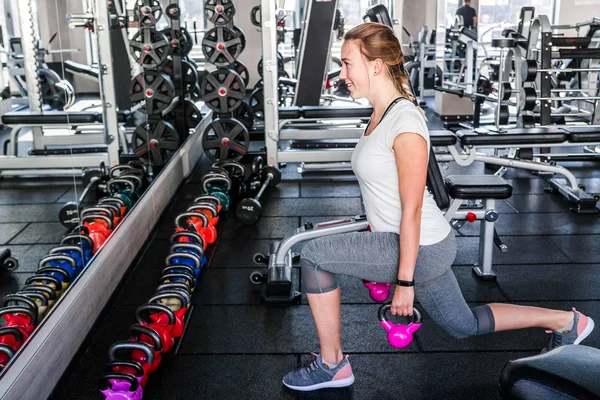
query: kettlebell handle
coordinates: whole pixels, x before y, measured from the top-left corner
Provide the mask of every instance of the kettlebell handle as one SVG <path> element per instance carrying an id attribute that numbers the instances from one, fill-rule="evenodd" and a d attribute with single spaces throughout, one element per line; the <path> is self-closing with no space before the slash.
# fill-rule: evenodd
<path id="1" fill-rule="evenodd" d="M 386 315 L 387 312 L 391 310 L 391 304 L 384 304 L 379 308 L 378 313 L 378 318 L 381 322 L 385 322 L 389 320 Z M 421 324 L 423 320 L 422 315 L 422 314 L 418 308 L 414 307 L 413 308 L 413 312 L 412 319 L 411 323 L 416 324 Z"/>

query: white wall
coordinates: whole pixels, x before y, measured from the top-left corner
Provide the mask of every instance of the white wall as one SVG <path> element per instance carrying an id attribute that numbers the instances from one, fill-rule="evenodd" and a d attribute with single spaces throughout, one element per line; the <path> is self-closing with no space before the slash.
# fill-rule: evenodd
<path id="1" fill-rule="evenodd" d="M 592 18 L 600 18 L 600 0 L 556 0 L 557 2 L 556 14 L 554 23 L 563 25 L 586 21 Z M 579 33 L 583 36 L 587 31 L 587 27 Z M 567 34 L 575 35 L 577 31 L 573 30 Z"/>
<path id="2" fill-rule="evenodd" d="M 403 26 L 411 33 L 413 40 L 417 40 L 418 34 L 424 25 L 427 25 L 429 30 L 434 29 L 436 22 L 436 14 L 437 0 L 424 0 L 420 1 L 410 0 L 405 0 L 403 8 Z M 407 40 L 405 36 L 403 36 L 403 42 Z"/>
<path id="3" fill-rule="evenodd" d="M 233 0 L 236 11 L 233 20 L 235 25 L 242 29 L 244 33 L 246 41 L 246 46 L 244 50 L 237 59 L 246 66 L 249 72 L 250 80 L 248 85 L 251 89 L 260 78 L 258 74 L 257 67 L 259 61 L 262 55 L 262 46 L 261 33 L 258 28 L 251 23 L 250 18 L 250 12 L 253 7 L 260 4 L 260 0 Z M 207 28 L 213 28 L 209 21 Z"/>

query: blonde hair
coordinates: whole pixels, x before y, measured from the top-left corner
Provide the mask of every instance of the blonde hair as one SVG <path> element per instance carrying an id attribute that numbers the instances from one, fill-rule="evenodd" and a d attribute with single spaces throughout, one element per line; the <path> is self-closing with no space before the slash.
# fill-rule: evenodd
<path id="1" fill-rule="evenodd" d="M 379 58 L 385 63 L 388 76 L 393 82 L 398 92 L 412 102 L 415 103 L 415 98 L 411 91 L 409 81 L 409 77 L 404 67 L 404 59 L 399 41 L 392 28 L 383 24 L 372 22 L 368 22 L 357 26 L 348 31 L 344 36 L 344 40 L 349 41 L 357 41 L 364 57 L 369 61 L 373 61 Z"/>

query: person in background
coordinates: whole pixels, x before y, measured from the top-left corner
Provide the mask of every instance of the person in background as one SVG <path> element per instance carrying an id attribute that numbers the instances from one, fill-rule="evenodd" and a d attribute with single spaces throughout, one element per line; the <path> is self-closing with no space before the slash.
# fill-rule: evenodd
<path id="1" fill-rule="evenodd" d="M 475 9 L 471 5 L 471 0 L 464 0 L 464 5 L 457 9 L 456 14 L 462 16 L 464 21 L 464 26 L 470 29 L 476 29 L 477 25 L 477 13 Z"/>

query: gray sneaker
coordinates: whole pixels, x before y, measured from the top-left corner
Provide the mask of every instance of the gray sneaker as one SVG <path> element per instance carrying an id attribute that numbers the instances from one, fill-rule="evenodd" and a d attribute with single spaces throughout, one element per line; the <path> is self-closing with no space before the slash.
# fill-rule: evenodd
<path id="1" fill-rule="evenodd" d="M 573 328 L 570 330 L 559 331 L 561 330 L 554 330 L 549 340 L 548 345 L 540 352 L 543 354 L 558 347 L 566 345 L 577 345 L 590 335 L 594 328 L 594 321 L 590 318 L 573 309 L 574 315 Z M 583 326 L 580 326 L 580 316 L 586 319 Z M 582 332 L 579 332 L 580 328 Z"/>
<path id="2" fill-rule="evenodd" d="M 303 367 L 287 374 L 283 379 L 283 384 L 291 389 L 299 391 L 311 391 L 326 388 L 339 388 L 349 386 L 354 383 L 354 376 L 347 356 L 336 366 L 332 366 L 325 362 L 320 355 L 312 353 L 315 358 L 313 359 Z"/>

